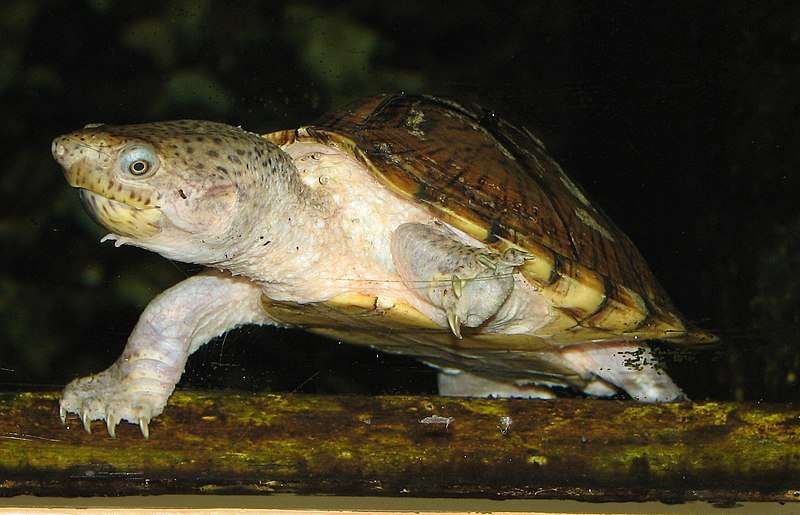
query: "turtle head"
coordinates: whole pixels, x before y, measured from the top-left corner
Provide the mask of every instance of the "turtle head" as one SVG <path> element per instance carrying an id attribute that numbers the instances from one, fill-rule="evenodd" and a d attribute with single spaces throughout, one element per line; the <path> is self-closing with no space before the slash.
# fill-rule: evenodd
<path id="1" fill-rule="evenodd" d="M 255 192 L 254 183 L 263 183 L 264 165 L 272 164 L 272 156 L 282 151 L 257 135 L 232 126 L 204 121 L 181 120 L 177 121 L 117 126 L 93 124 L 55 139 L 52 144 L 52 153 L 61 166 L 70 185 L 79 189 L 82 202 L 90 215 L 111 232 L 106 238 L 116 240 L 117 245 L 130 244 L 158 252 L 171 259 L 208 264 L 216 259 L 214 245 L 230 245 L 231 232 L 244 214 L 240 204 Z"/>

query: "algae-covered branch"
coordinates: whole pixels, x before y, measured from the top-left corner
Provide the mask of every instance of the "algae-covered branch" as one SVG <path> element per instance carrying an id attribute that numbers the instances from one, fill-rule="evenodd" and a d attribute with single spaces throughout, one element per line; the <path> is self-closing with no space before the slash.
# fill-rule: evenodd
<path id="1" fill-rule="evenodd" d="M 499 400 L 399 396 L 379 397 L 234 394 L 178 391 L 162 416 L 152 422 L 150 440 L 143 439 L 137 426 L 123 422 L 112 439 L 98 420 L 87 435 L 77 417 L 69 416 L 66 427 L 60 426 L 57 393 L 19 393 L 0 396 L 0 467 L 4 481 L 0 486 L 1 495 L 104 495 L 207 492 L 254 493 L 291 492 L 407 496 L 451 496 L 509 498 L 567 498 L 587 500 L 800 500 L 800 407 L 735 403 L 676 403 L 652 405 L 617 401 L 560 400 L 556 401 Z"/>

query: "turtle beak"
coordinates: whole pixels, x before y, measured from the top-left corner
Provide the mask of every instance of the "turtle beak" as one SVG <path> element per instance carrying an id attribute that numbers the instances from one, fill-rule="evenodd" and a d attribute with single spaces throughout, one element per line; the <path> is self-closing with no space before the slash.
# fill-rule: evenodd
<path id="1" fill-rule="evenodd" d="M 138 209 L 87 190 L 80 188 L 79 193 L 81 201 L 85 210 L 94 221 L 118 235 L 135 238 L 147 238 L 158 234 L 161 230 L 162 213 L 159 208 Z"/>
<path id="2" fill-rule="evenodd" d="M 69 181 L 69 175 L 67 172 L 72 166 L 79 156 L 78 154 L 69 151 L 69 145 L 66 143 L 70 136 L 59 136 L 52 141 L 51 148 L 51 152 L 54 158 L 61 166 Z"/>

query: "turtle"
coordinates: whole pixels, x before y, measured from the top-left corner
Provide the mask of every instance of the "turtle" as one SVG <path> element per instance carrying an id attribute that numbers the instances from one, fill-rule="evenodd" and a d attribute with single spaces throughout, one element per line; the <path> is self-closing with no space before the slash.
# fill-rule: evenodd
<path id="1" fill-rule="evenodd" d="M 210 340 L 238 326 L 249 324 L 297 327 L 345 342 L 414 357 L 437 370 L 440 395 L 553 398 L 569 391 L 592 397 L 626 396 L 645 403 L 685 400 L 684 393 L 654 360 L 648 340 L 707 342 L 713 336 L 687 325 L 632 242 L 566 174 L 531 130 L 511 124 L 487 109 L 432 96 L 388 94 L 362 99 L 307 126 L 261 134 L 213 121 L 183 120 L 124 125 L 93 124 L 54 139 L 51 151 L 91 217 L 111 232 L 101 240 L 148 249 L 172 260 L 203 265 L 208 269 L 162 292 L 145 307 L 119 359 L 106 370 L 68 383 L 60 401 L 60 418 L 76 413 L 89 433 L 93 420 L 104 420 L 112 438 L 121 420 L 137 424 L 147 439 L 151 420 L 162 413 L 191 353 Z"/>

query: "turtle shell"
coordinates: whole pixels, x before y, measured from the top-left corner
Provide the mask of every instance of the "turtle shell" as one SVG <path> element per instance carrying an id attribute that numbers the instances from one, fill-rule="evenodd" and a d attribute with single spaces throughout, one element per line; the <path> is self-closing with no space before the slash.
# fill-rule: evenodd
<path id="1" fill-rule="evenodd" d="M 689 330 L 631 240 L 598 208 L 547 153 L 543 143 L 525 127 L 519 129 L 479 106 L 472 110 L 451 101 L 427 96 L 385 95 L 363 99 L 338 112 L 323 116 L 315 125 L 264 135 L 279 146 L 296 141 L 312 141 L 330 145 L 349 153 L 365 165 L 381 183 L 400 197 L 423 205 L 432 215 L 499 251 L 512 247 L 527 251 L 533 258 L 518 269 L 522 276 L 540 291 L 552 306 L 553 320 L 530 338 L 552 344 L 628 339 L 665 339 L 707 342 L 713 338 L 705 332 Z M 321 317 L 331 323 L 330 310 L 370 303 L 363 299 L 343 302 L 339 300 L 324 306 L 298 308 L 290 315 L 288 306 L 267 302 L 279 319 L 305 325 Z M 426 325 L 409 313 L 392 322 Z M 532 340 L 523 346 L 531 350 L 537 346 Z M 363 330 L 365 340 L 371 340 L 370 330 Z M 515 346 L 510 340 L 498 346 Z"/>

